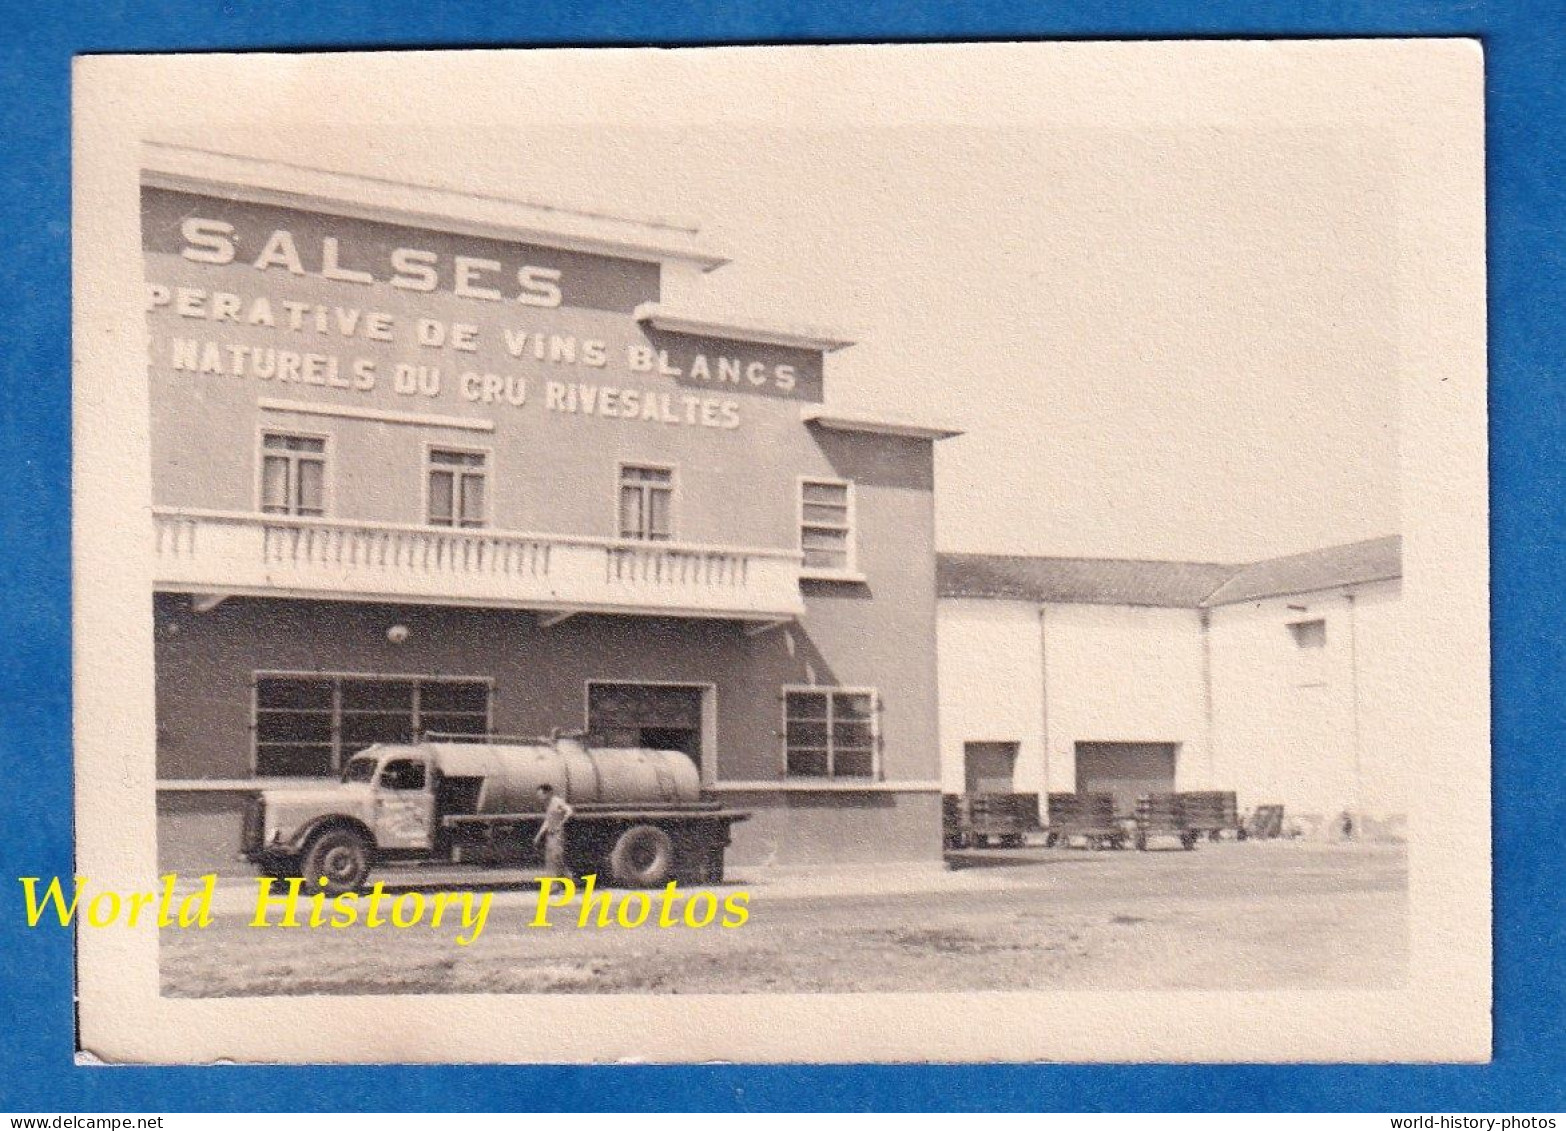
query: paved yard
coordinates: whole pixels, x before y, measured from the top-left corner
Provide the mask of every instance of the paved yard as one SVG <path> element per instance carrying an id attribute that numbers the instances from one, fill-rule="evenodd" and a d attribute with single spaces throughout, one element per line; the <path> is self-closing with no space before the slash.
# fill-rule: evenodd
<path id="1" fill-rule="evenodd" d="M 390 892 L 471 887 L 496 893 L 487 926 L 473 946 L 454 945 L 455 928 L 296 930 L 250 928 L 255 881 L 234 877 L 222 880 L 213 925 L 203 930 L 165 930 L 161 938 L 164 993 L 177 996 L 417 992 L 563 992 L 697 993 L 1059 989 L 1226 989 L 1385 988 L 1400 984 L 1407 955 L 1406 854 L 1400 845 L 1338 845 L 1275 842 L 1204 844 L 1193 852 L 1101 852 L 1035 849 L 965 855 L 962 868 L 901 867 L 878 870 L 733 869 L 732 882 L 713 890 L 719 897 L 749 891 L 749 922 L 737 929 L 578 929 L 575 907 L 554 911 L 550 929 L 530 929 L 538 892 L 522 875 L 461 871 L 382 874 Z"/>

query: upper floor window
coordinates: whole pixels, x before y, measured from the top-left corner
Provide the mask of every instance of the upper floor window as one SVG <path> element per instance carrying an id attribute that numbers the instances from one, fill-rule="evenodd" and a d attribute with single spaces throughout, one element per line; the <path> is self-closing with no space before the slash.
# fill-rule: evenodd
<path id="1" fill-rule="evenodd" d="M 853 485 L 845 481 L 806 479 L 801 481 L 800 520 L 800 543 L 804 558 L 803 564 L 806 570 L 852 572 L 855 568 Z"/>
<path id="2" fill-rule="evenodd" d="M 1300 687 L 1321 687 L 1327 685 L 1329 668 L 1327 662 L 1327 621 L 1323 618 L 1290 622 L 1288 628 L 1295 646 L 1294 661 L 1294 683 Z"/>
<path id="3" fill-rule="evenodd" d="M 428 480 L 427 501 L 428 521 L 429 525 L 474 528 L 486 526 L 486 455 L 481 452 L 431 448 L 428 455 Z"/>
<path id="4" fill-rule="evenodd" d="M 326 441 L 324 437 L 267 432 L 262 435 L 261 509 L 264 513 L 306 516 L 323 516 L 324 510 L 326 459 Z"/>
<path id="5" fill-rule="evenodd" d="M 785 768 L 789 776 L 872 778 L 877 774 L 876 691 L 867 689 L 784 688 Z"/>
<path id="6" fill-rule="evenodd" d="M 672 537 L 672 516 L 674 477 L 673 469 L 647 466 L 622 465 L 619 482 L 619 537 L 627 539 L 666 541 Z"/>
<path id="7" fill-rule="evenodd" d="M 1326 619 L 1291 622 L 1288 626 L 1297 647 L 1301 649 L 1323 649 L 1326 644 Z"/>

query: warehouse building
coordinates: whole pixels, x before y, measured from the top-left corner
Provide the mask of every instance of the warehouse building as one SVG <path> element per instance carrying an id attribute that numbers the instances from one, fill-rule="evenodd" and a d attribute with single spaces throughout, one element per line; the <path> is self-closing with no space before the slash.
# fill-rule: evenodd
<path id="1" fill-rule="evenodd" d="M 1398 714 L 1401 539 L 1390 537 L 1243 565 L 948 554 L 939 557 L 942 778 L 946 792 L 1109 792 L 1126 814 L 1141 793 L 1212 789 L 1237 791 L 1241 809 L 1274 802 L 1318 828 L 1345 813 L 1392 822 L 1404 815 L 1404 742 Z"/>
<path id="2" fill-rule="evenodd" d="M 142 202 L 150 383 L 160 844 L 166 866 L 209 866 L 233 856 L 243 801 L 260 786 L 320 785 L 364 746 L 438 733 L 529 735 L 584 728 L 601 744 L 681 749 L 698 766 L 705 787 L 756 816 L 736 829 L 735 861 L 934 859 L 940 851 L 932 447 L 952 431 L 833 410 L 826 358 L 851 343 L 824 332 L 709 318 L 700 309 L 701 277 L 725 263 L 687 226 L 636 222 L 154 144 L 146 149 Z"/>

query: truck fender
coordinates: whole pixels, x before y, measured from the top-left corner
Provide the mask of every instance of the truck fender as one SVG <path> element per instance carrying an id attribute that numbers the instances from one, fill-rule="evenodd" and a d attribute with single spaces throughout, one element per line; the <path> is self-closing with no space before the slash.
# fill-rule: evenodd
<path id="1" fill-rule="evenodd" d="M 289 842 L 292 849 L 296 852 L 303 852 L 305 847 L 317 834 L 326 829 L 339 827 L 351 829 L 363 836 L 373 849 L 378 847 L 372 830 L 357 818 L 344 814 L 326 814 L 313 819 L 296 832 Z"/>

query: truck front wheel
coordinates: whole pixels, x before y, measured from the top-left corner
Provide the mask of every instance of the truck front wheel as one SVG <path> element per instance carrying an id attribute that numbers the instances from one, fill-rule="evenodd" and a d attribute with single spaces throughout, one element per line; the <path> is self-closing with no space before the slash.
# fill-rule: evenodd
<path id="1" fill-rule="evenodd" d="M 665 882 L 674 865 L 675 854 L 672 839 L 662 829 L 648 825 L 638 825 L 625 830 L 615 842 L 609 857 L 610 872 L 616 883 L 626 886 L 653 887 Z"/>
<path id="2" fill-rule="evenodd" d="M 299 858 L 289 857 L 282 858 L 270 857 L 259 862 L 257 866 L 258 874 L 263 877 L 278 880 L 287 880 L 301 875 Z"/>
<path id="3" fill-rule="evenodd" d="M 371 864 L 371 846 L 363 835 L 351 829 L 333 828 L 318 834 L 311 841 L 304 854 L 302 874 L 307 883 L 313 883 L 323 877 L 326 881 L 326 890 L 332 894 L 353 891 L 361 887 L 369 875 Z"/>

